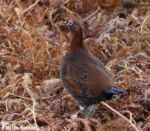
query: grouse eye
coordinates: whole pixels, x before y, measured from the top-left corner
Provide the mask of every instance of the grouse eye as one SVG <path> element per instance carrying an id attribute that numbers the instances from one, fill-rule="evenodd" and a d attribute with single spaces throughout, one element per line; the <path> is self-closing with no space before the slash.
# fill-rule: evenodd
<path id="1" fill-rule="evenodd" d="M 68 22 L 68 25 L 73 25 L 73 21 L 72 20 L 68 20 L 67 24 Z"/>

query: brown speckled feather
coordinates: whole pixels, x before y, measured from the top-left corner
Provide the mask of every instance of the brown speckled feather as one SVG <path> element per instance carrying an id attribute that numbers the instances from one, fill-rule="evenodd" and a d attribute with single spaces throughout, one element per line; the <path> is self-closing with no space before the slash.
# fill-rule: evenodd
<path id="1" fill-rule="evenodd" d="M 112 86 L 112 82 L 109 76 L 106 72 L 106 71 L 105 67 L 101 64 L 101 67 L 100 64 L 101 62 L 97 59 L 85 49 L 81 49 L 77 50 L 68 52 L 64 58 L 64 60 L 61 69 L 61 76 L 63 83 L 66 88 L 78 101 L 81 105 L 85 105 L 83 104 L 89 105 L 92 103 L 96 103 L 100 100 L 103 100 L 103 89 Z"/>

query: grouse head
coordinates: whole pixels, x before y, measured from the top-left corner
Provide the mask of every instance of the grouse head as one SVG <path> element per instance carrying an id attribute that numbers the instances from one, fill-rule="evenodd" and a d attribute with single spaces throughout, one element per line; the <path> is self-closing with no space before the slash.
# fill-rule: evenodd
<path id="1" fill-rule="evenodd" d="M 74 18 L 66 18 L 65 20 L 61 22 L 60 27 L 61 30 L 65 32 L 77 33 L 82 31 L 81 25 L 78 20 L 77 20 Z"/>

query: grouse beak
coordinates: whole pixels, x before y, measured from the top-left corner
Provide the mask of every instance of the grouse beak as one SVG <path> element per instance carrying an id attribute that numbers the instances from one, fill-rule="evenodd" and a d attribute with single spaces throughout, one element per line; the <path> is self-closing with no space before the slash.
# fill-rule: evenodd
<path id="1" fill-rule="evenodd" d="M 69 32 L 69 30 L 67 25 L 64 21 L 60 21 L 59 23 L 59 27 L 61 31 L 65 32 Z"/>

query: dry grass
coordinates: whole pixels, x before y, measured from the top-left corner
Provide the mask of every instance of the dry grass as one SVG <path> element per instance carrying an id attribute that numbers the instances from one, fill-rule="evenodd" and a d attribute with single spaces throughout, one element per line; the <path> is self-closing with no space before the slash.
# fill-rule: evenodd
<path id="1" fill-rule="evenodd" d="M 81 20 L 84 31 L 84 40 L 85 44 L 90 51 L 101 59 L 105 63 L 113 78 L 116 85 L 126 88 L 129 91 L 128 95 L 117 97 L 107 103 L 123 114 L 140 128 L 145 131 L 150 130 L 150 46 L 150 3 L 146 0 L 141 0 L 136 7 L 134 7 L 131 14 L 129 14 L 130 11 L 119 3 L 114 3 L 115 7 L 111 8 L 111 13 L 109 8 L 111 3 L 103 3 L 107 5 L 103 11 L 101 8 L 102 6 L 99 2 L 101 1 L 94 2 L 91 0 L 40 0 L 36 1 L 30 0 L 26 1 L 22 0 L 1 0 L 0 3 L 0 122 L 1 120 L 0 126 L 1 130 L 8 129 L 8 127 L 29 127 L 40 131 L 55 130 L 80 130 L 91 131 L 95 130 L 100 131 L 122 131 L 133 130 L 133 128 L 121 118 L 114 114 L 105 107 L 100 105 L 95 115 L 91 118 L 85 118 L 81 113 L 75 117 L 73 114 L 78 111 L 78 106 L 74 99 L 62 88 L 59 78 L 60 62 L 67 49 L 69 40 L 61 33 L 57 27 L 57 22 L 64 17 L 74 15 Z"/>

